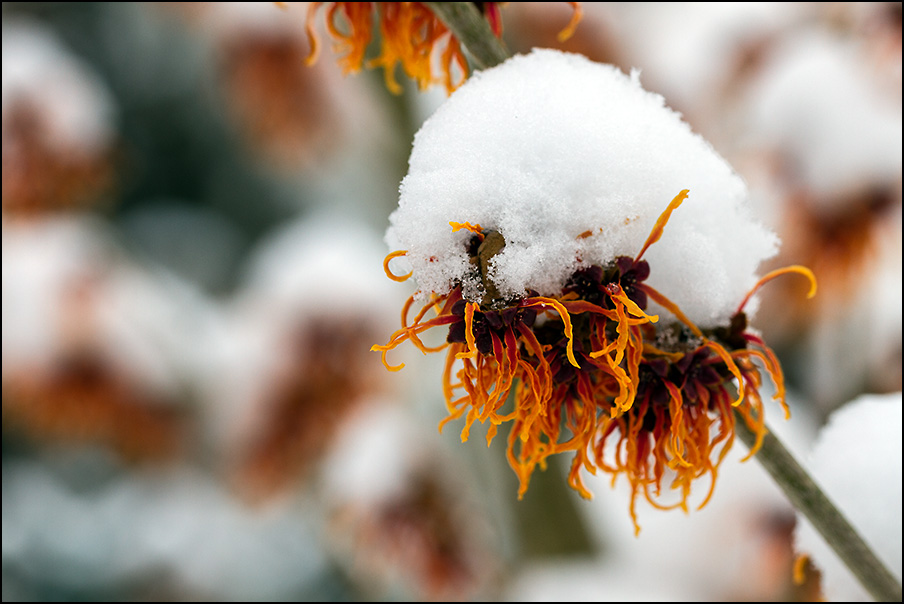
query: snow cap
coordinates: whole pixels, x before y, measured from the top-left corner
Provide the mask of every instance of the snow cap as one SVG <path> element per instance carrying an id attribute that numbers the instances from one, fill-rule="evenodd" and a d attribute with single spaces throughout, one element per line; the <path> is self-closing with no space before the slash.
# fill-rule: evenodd
<path id="1" fill-rule="evenodd" d="M 755 271 L 760 262 L 777 252 L 777 238 L 749 215 L 747 186 L 722 157 L 655 94 L 642 90 L 636 70 L 628 76 L 613 66 L 593 62 L 580 55 L 537 49 L 473 76 L 445 102 L 416 135 L 397 210 L 391 216 L 386 239 L 392 250 L 405 250 L 422 295 L 447 293 L 460 282 L 466 299 L 480 300 L 481 284 L 469 261 L 466 245 L 473 233 L 466 230 L 453 231 L 450 222 L 475 224 L 501 232 L 507 245 L 491 261 L 489 275 L 503 297 L 521 297 L 528 288 L 542 295 L 557 295 L 577 268 L 611 263 L 617 256 L 637 256 L 660 214 L 683 188 L 690 191 L 687 201 L 673 214 L 660 241 L 643 254 L 652 271 L 647 283 L 672 299 L 700 327 L 725 324 L 756 279 Z"/>

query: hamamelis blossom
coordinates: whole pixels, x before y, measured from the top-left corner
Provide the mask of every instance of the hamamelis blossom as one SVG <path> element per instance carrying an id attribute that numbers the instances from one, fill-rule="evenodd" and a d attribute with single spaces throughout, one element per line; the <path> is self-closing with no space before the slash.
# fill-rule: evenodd
<path id="1" fill-rule="evenodd" d="M 173 350 L 160 343 L 182 343 L 174 331 L 167 331 L 169 313 L 180 292 L 172 283 L 157 279 L 138 266 L 121 261 L 102 226 L 86 218 L 48 217 L 39 221 L 15 221 L 2 225 L 2 258 L 2 413 L 4 434 L 43 445 L 69 445 L 101 447 L 118 454 L 124 461 L 159 462 L 172 460 L 185 452 L 187 416 L 179 397 L 177 373 L 166 360 Z M 148 332 L 165 336 L 151 345 Z"/>
<path id="2" fill-rule="evenodd" d="M 506 454 L 525 494 L 533 471 L 555 453 L 573 453 L 569 484 L 587 498 L 581 470 L 625 476 L 632 487 L 631 516 L 639 496 L 657 507 L 687 509 L 692 486 L 701 476 L 711 479 L 701 507 L 711 498 L 719 465 L 733 442 L 735 421 L 743 421 L 761 437 L 766 433 L 760 389 L 763 369 L 775 384 L 775 396 L 787 416 L 781 367 L 773 352 L 747 324 L 747 303 L 763 283 L 791 271 L 813 278 L 809 270 L 797 265 L 755 278 L 755 263 L 774 252 L 771 236 L 745 214 L 743 183 L 717 155 L 654 95 L 614 68 L 555 51 L 535 51 L 486 72 L 454 94 L 418 135 L 388 240 L 409 246 L 386 257 L 386 273 L 399 282 L 414 275 L 420 287 L 402 310 L 402 324 L 385 345 L 374 346 L 390 370 L 387 353 L 407 340 L 425 353 L 446 349 L 443 389 L 449 415 L 440 425 L 463 418 L 462 440 L 466 440 L 475 421 L 486 423 L 489 442 L 503 423 L 511 423 Z M 430 347 L 422 335 L 435 327 L 447 330 L 445 344 Z M 396 276 L 389 264 L 403 256 L 413 267 L 411 274 Z M 670 204 L 661 192 L 682 179 L 700 188 L 673 191 Z M 450 212 L 443 235 L 433 231 L 442 211 Z M 494 130 L 508 120 L 521 120 L 523 130 Z M 643 234 L 636 227 L 649 216 L 653 223 Z M 461 158 L 458 146 L 473 148 L 472 157 Z M 503 109 L 496 101 L 504 95 L 513 100 Z M 687 198 L 689 210 L 676 211 Z M 587 172 L 594 164 L 602 177 Z"/>
<path id="3" fill-rule="evenodd" d="M 593 265 L 575 272 L 559 296 L 547 297 L 531 292 L 519 300 L 505 301 L 484 298 L 480 303 L 465 300 L 460 287 L 428 301 L 409 324 L 408 316 L 415 297 L 411 297 L 402 312 L 402 326 L 385 346 L 375 345 L 389 371 L 403 368 L 386 363 L 386 353 L 408 339 L 425 354 L 449 347 L 442 384 L 449 414 L 440 425 L 464 417 L 463 442 L 475 421 L 488 422 L 487 443 L 495 437 L 499 424 L 512 422 L 507 451 L 508 461 L 520 479 L 519 497 L 525 494 L 533 471 L 555 453 L 574 452 L 568 484 L 589 499 L 580 469 L 626 475 L 632 487 L 631 515 L 636 524 L 635 501 L 640 494 L 658 509 L 686 508 L 693 481 L 706 474 L 712 478 L 702 508 L 713 494 L 718 467 L 733 442 L 735 409 L 760 438 L 766 433 L 764 410 L 759 391 L 763 378 L 753 360 L 759 358 L 776 387 L 775 397 L 789 418 L 781 368 L 775 355 L 755 333 L 747 330 L 746 297 L 727 326 L 701 331 L 665 296 L 644 282 L 651 268 L 641 257 L 648 246 L 658 240 L 671 213 L 688 195 L 685 189 L 669 204 L 637 257 L 621 256 L 605 266 Z M 655 329 L 659 316 L 645 313 L 648 297 L 669 309 L 679 321 L 664 332 Z M 419 335 L 433 327 L 449 325 L 446 344 L 438 348 L 425 346 Z M 480 251 L 495 233 L 468 224 L 475 234 L 470 245 L 480 266 Z M 669 471 L 674 476 L 670 488 L 680 490 L 680 500 L 668 504 L 661 501 L 663 479 Z M 812 278 L 807 268 L 794 266 L 766 275 L 755 288 L 781 274 L 795 271 Z M 388 261 L 402 253 L 387 256 L 387 275 L 396 280 L 406 280 L 389 272 Z M 514 391 L 514 408 L 505 406 Z M 615 440 L 614 454 L 606 445 Z"/>
<path id="4" fill-rule="evenodd" d="M 400 63 L 406 75 L 417 81 L 421 90 L 441 82 L 450 94 L 468 77 L 468 64 L 459 42 L 446 26 L 423 2 L 311 2 L 308 9 L 307 30 L 312 50 L 308 62 L 313 63 L 319 54 L 319 44 L 315 25 L 318 9 L 325 4 L 326 24 L 336 52 L 341 54 L 339 64 L 346 73 L 357 72 L 363 67 L 384 67 L 386 88 L 398 95 L 402 90 L 395 77 L 395 66 Z M 487 20 L 496 37 L 502 34 L 501 2 L 475 3 Z M 378 25 L 381 39 L 380 54 L 373 59 L 365 60 L 366 53 L 374 35 L 375 18 Z M 567 39 L 573 32 L 582 14 L 579 3 L 570 2 L 574 10 L 572 20 L 560 34 L 560 38 Z M 433 53 L 438 53 L 438 71 Z"/>
<path id="5" fill-rule="evenodd" d="M 4 19 L 2 42 L 2 209 L 6 217 L 35 217 L 61 210 L 79 208 L 99 202 L 110 190 L 113 183 L 113 163 L 116 138 L 114 125 L 116 112 L 112 96 L 97 73 L 71 53 L 51 31 L 31 21 Z"/>

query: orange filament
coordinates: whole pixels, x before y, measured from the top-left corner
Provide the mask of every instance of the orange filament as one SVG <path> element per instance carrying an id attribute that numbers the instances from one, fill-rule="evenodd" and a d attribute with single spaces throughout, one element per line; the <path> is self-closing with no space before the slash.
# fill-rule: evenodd
<path id="1" fill-rule="evenodd" d="M 483 231 L 482 227 L 478 224 L 473 225 L 469 222 L 460 223 L 458 222 L 451 222 L 449 223 L 455 233 L 460 230 L 465 229 L 483 237 Z"/>
<path id="2" fill-rule="evenodd" d="M 685 354 L 681 352 L 670 352 L 657 348 L 651 344 L 645 342 L 643 348 L 643 353 L 651 357 L 662 357 L 667 359 L 673 363 L 681 359 Z"/>
<path id="3" fill-rule="evenodd" d="M 688 195 L 689 190 L 685 189 L 680 192 L 669 204 L 666 209 L 657 220 L 651 232 L 641 250 L 635 258 L 634 263 L 638 262 L 649 247 L 660 239 L 669 220 L 672 212 L 681 204 Z"/>
<path id="4" fill-rule="evenodd" d="M 809 556 L 806 554 L 801 554 L 796 557 L 793 566 L 793 580 L 795 585 L 799 586 L 804 584 L 806 580 L 806 569 L 809 562 Z"/>
<path id="5" fill-rule="evenodd" d="M 750 298 L 766 283 L 779 276 L 790 273 L 797 273 L 806 277 L 810 282 L 810 288 L 807 295 L 808 300 L 813 298 L 817 291 L 817 283 L 815 275 L 809 268 L 799 265 L 792 265 L 769 272 L 760 279 L 746 295 L 739 306 L 735 314 L 742 312 Z"/>
<path id="6" fill-rule="evenodd" d="M 474 312 L 478 305 L 469 301 L 466 306 L 464 315 L 467 352 L 461 352 L 456 354 L 456 358 L 474 358 L 477 354 L 475 339 L 473 332 L 473 322 Z"/>
<path id="7" fill-rule="evenodd" d="M 551 298 L 535 297 L 531 303 L 524 305 L 527 306 L 548 305 L 553 307 L 559 313 L 564 325 L 564 332 L 568 340 L 567 349 L 567 357 L 570 363 L 575 367 L 580 367 L 574 356 L 573 349 L 573 335 L 572 326 L 568 312 L 561 303 Z"/>
<path id="8" fill-rule="evenodd" d="M 723 346 L 711 340 L 707 339 L 703 343 L 716 353 L 725 363 L 727 368 L 738 381 L 738 394 L 736 400 L 732 402 L 732 406 L 738 406 L 743 402 L 745 394 L 744 381 L 739 369 Z"/>
<path id="9" fill-rule="evenodd" d="M 404 256 L 407 254 L 407 250 L 400 250 L 391 253 L 384 258 L 383 266 L 385 274 L 392 280 L 398 282 L 404 282 L 412 276 L 412 272 L 402 276 L 396 275 L 389 270 L 389 262 L 395 258 Z"/>
<path id="10" fill-rule="evenodd" d="M 393 94 L 400 94 L 402 89 L 395 79 L 395 67 L 399 62 L 408 76 L 417 80 L 420 88 L 429 85 L 431 78 L 429 57 L 432 48 L 435 25 L 435 19 L 430 11 L 418 3 L 378 3 L 380 7 L 381 54 L 367 63 L 368 68 L 383 67 L 385 84 Z M 419 31 L 425 32 L 430 38 L 426 41 L 417 37 Z"/>
<path id="11" fill-rule="evenodd" d="M 616 331 L 618 335 L 614 341 L 606 342 L 606 322 L 599 318 L 592 319 L 591 344 L 595 350 L 590 352 L 589 357 L 594 360 L 601 357 L 606 366 L 602 369 L 614 379 L 618 386 L 618 391 L 613 400 L 610 415 L 615 416 L 629 409 L 633 402 L 636 390 L 639 365 L 643 350 L 642 336 L 636 326 L 656 322 L 659 317 L 647 315 L 618 287 L 618 292 L 610 297 L 616 307 L 614 311 L 608 311 L 597 306 L 583 301 L 568 302 L 564 303 L 567 309 L 572 313 L 591 312 L 617 322 Z M 626 358 L 626 367 L 621 366 Z"/>
<path id="12" fill-rule="evenodd" d="M 567 2 L 572 7 L 573 11 L 571 19 L 565 29 L 560 32 L 557 36 L 558 42 L 565 42 L 573 35 L 583 15 L 582 7 L 580 2 Z"/>
<path id="13" fill-rule="evenodd" d="M 790 418 L 790 409 L 787 404 L 785 398 L 785 390 L 783 373 L 778 359 L 775 354 L 765 343 L 759 336 L 747 333 L 744 337 L 749 343 L 757 346 L 759 350 L 753 349 L 749 349 L 745 351 L 738 351 L 734 354 L 742 356 L 746 353 L 751 356 L 755 356 L 761 360 L 773 379 L 776 387 L 776 392 L 773 396 L 773 400 L 778 400 L 781 404 L 783 408 L 786 420 Z"/>
<path id="14" fill-rule="evenodd" d="M 675 303 L 664 296 L 656 290 L 645 283 L 641 283 L 636 286 L 643 291 L 656 302 L 671 312 L 679 321 L 687 326 L 696 337 L 701 338 L 704 337 L 700 329 L 692 322 L 686 316 Z"/>
<path id="15" fill-rule="evenodd" d="M 313 2 L 309 5 L 306 20 L 306 31 L 311 49 L 311 53 L 306 61 L 308 65 L 314 64 L 319 54 L 319 43 L 314 22 L 318 8 L 325 4 L 329 5 L 326 11 L 326 23 L 328 31 L 334 42 L 334 51 L 342 54 L 338 62 L 346 74 L 360 71 L 372 34 L 373 18 L 372 14 L 373 2 L 351 2 L 333 3 Z M 343 23 L 339 26 L 337 16 L 341 14 Z"/>
<path id="16" fill-rule="evenodd" d="M 308 6 L 305 29 L 310 48 L 310 53 L 305 62 L 309 67 L 315 63 L 319 55 L 319 42 L 314 24 L 315 15 L 317 10 L 322 3 L 318 2 L 311 2 Z"/>

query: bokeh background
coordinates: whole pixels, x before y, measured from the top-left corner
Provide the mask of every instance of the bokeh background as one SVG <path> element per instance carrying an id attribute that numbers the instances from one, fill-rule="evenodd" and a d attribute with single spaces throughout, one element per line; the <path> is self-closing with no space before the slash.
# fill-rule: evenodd
<path id="1" fill-rule="evenodd" d="M 585 502 L 567 488 L 560 463 L 536 474 L 522 502 L 498 438 L 489 449 L 478 432 L 462 445 L 456 425 L 436 431 L 444 414 L 439 359 L 395 351 L 408 367 L 389 375 L 369 346 L 386 341 L 413 286 L 385 279 L 383 239 L 415 131 L 447 96 L 441 88 L 422 91 L 399 75 L 403 93 L 388 93 L 380 71 L 343 75 L 320 22 L 323 51 L 315 65 L 306 67 L 305 3 L 6 3 L 2 4 L 2 355 L 2 588 L 4 600 L 699 600 L 810 601 L 820 596 L 818 564 L 803 585 L 793 584 L 795 512 L 754 461 L 740 465 L 741 444 L 724 464 L 713 502 L 689 514 L 641 510 L 642 534 L 634 538 L 625 485 L 593 480 L 594 500 Z M 776 404 L 769 423 L 803 459 L 831 413 L 862 394 L 901 392 L 902 15 L 900 2 L 830 3 L 584 3 L 584 18 L 569 42 L 555 40 L 573 11 L 566 3 L 510 3 L 503 5 L 504 41 L 516 53 L 536 46 L 561 48 L 640 72 L 645 88 L 658 92 L 749 181 L 754 213 L 781 235 L 783 251 L 771 266 L 805 264 L 818 275 L 820 295 L 806 302 L 804 280 L 789 276 L 765 287 L 754 324 L 777 351 L 788 376 L 793 418 L 783 424 Z"/>

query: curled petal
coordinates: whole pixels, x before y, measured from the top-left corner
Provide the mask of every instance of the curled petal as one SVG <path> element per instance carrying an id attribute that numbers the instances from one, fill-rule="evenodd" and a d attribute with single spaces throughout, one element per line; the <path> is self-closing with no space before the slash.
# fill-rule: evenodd
<path id="1" fill-rule="evenodd" d="M 400 251 L 393 252 L 386 256 L 383 263 L 384 270 L 386 274 L 391 280 L 399 282 L 404 282 L 412 276 L 412 272 L 402 276 L 396 275 L 389 270 L 389 262 L 396 257 L 401 257 L 407 255 L 407 250 L 398 250 Z"/>

